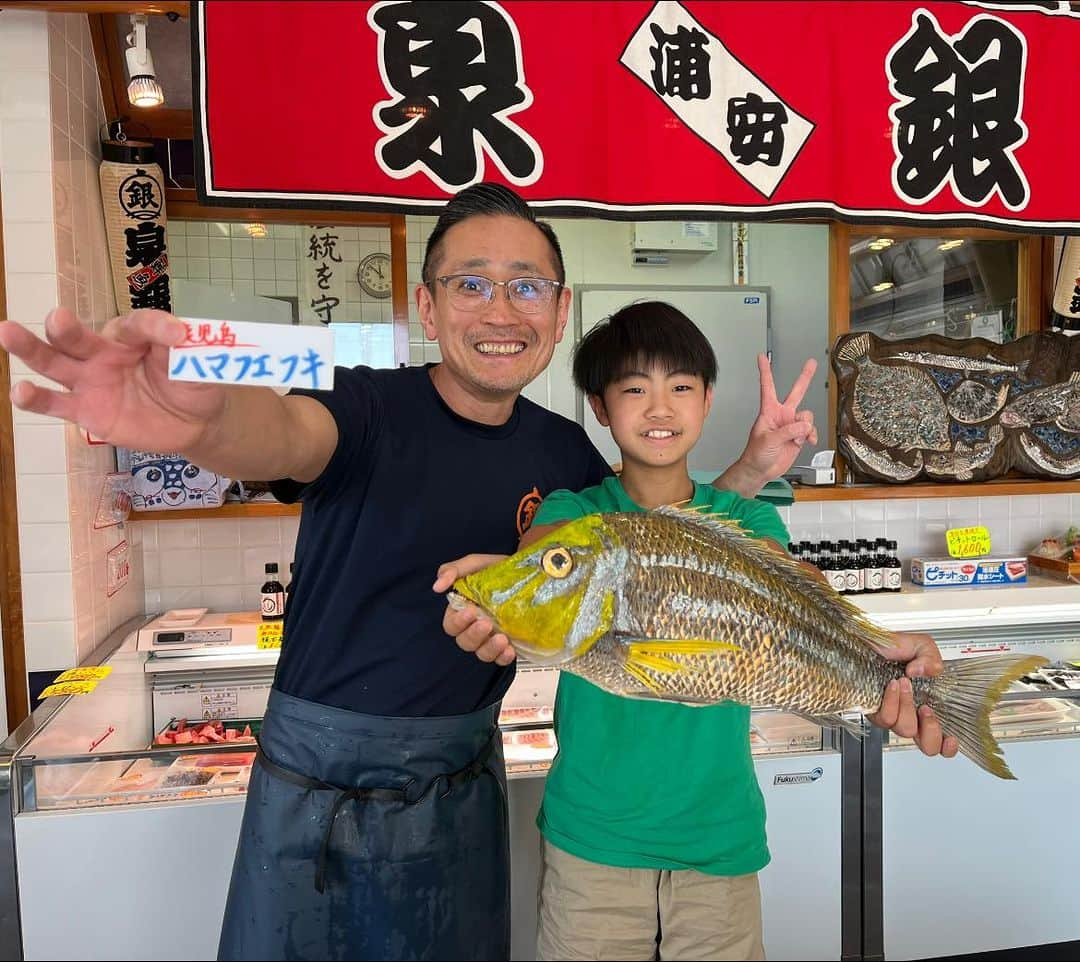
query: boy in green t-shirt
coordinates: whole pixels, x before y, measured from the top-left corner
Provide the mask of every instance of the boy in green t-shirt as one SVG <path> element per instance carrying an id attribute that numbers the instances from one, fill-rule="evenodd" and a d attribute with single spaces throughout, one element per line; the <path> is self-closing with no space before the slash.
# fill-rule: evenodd
<path id="1" fill-rule="evenodd" d="M 559 750 L 548 775 L 538 820 L 544 846 L 537 950 L 539 959 L 675 959 L 764 959 L 758 871 L 768 863 L 764 804 L 750 751 L 750 708 L 733 702 L 703 707 L 618 697 L 578 676 L 563 672 L 558 685 L 554 721 Z M 583 492 L 554 491 L 543 500 L 520 546 L 534 542 L 562 524 L 590 513 L 645 510 L 674 503 L 729 517 L 780 552 L 789 539 L 784 525 L 774 506 L 691 480 L 686 458 L 698 440 L 710 408 L 717 366 L 711 345 L 691 320 L 669 304 L 645 301 L 627 306 L 591 330 L 575 349 L 573 376 L 602 425 L 609 427 L 622 455 L 621 474 Z M 507 662 L 508 643 L 489 627 L 448 613 L 443 625 L 462 647 L 489 661 Z M 932 714 L 920 713 L 916 738 L 925 754 L 956 755 L 955 739 L 943 739 Z M 889 692 L 876 722 L 911 735 L 914 719 L 900 726 L 900 687 Z M 492 558 L 473 556 L 441 568 L 437 589 Z M 939 655 L 925 666 L 929 675 L 941 670 Z M 920 651 L 913 640 L 901 648 L 911 657 Z M 928 636 L 906 636 L 934 649 Z"/>
<path id="2" fill-rule="evenodd" d="M 555 729 L 559 750 L 548 775 L 538 822 L 544 841 L 538 958 L 652 958 L 658 944 L 661 958 L 762 959 L 763 953 L 758 871 L 768 862 L 764 804 L 750 752 L 750 709 L 734 703 L 698 707 L 617 697 L 578 676 L 562 673 L 556 698 Z M 756 536 L 786 546 L 789 534 L 774 506 L 691 481 L 686 458 L 698 440 L 711 404 L 717 362 L 708 340 L 687 317 L 670 305 L 651 302 L 629 305 L 590 331 L 574 352 L 574 378 L 602 425 L 609 427 L 622 455 L 621 474 L 583 492 L 555 491 L 543 501 L 532 523 L 536 538 L 557 525 L 590 513 L 645 510 L 665 504 L 679 504 L 735 519 Z"/>

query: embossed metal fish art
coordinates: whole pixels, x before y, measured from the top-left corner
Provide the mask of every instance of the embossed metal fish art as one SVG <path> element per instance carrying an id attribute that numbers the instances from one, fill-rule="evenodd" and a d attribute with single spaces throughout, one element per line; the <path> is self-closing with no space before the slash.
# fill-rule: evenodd
<path id="1" fill-rule="evenodd" d="M 861 334 L 846 342 L 836 355 L 839 360 L 854 365 L 857 369 L 853 390 L 852 412 L 855 419 L 867 434 L 885 446 L 903 450 L 924 449 L 934 451 L 945 451 L 951 448 L 949 433 L 949 413 L 944 400 L 934 381 L 925 371 L 909 364 L 879 364 L 869 358 L 870 340 L 869 334 Z"/>
<path id="2" fill-rule="evenodd" d="M 957 442 L 951 453 L 935 453 L 927 456 L 925 468 L 929 474 L 948 476 L 963 481 L 973 479 L 974 471 L 984 467 L 990 462 L 996 449 L 1004 437 L 1004 431 L 1000 425 L 994 424 L 989 431 L 987 440 L 970 445 L 962 441 Z"/>
<path id="3" fill-rule="evenodd" d="M 750 537 L 734 523 L 667 506 L 648 512 L 592 514 L 566 524 L 504 560 L 458 580 L 450 596 L 451 605 L 476 604 L 524 657 L 582 676 L 613 695 L 706 706 L 727 700 L 793 712 L 830 724 L 845 724 L 844 713 L 872 713 L 879 709 L 887 683 L 903 675 L 904 665 L 881 654 L 894 642 L 857 607 L 787 556 Z M 989 714 L 1012 681 L 1048 661 L 1039 656 L 989 655 L 948 661 L 941 675 L 912 679 L 915 703 L 933 707 L 944 733 L 956 736 L 962 752 L 981 767 L 1002 778 L 1013 778 L 990 728 Z"/>
<path id="4" fill-rule="evenodd" d="M 1045 452 L 1039 444 L 1026 432 L 1021 432 L 1020 437 L 1021 446 L 1029 458 L 1042 469 L 1053 474 L 1064 476 L 1073 476 L 1080 472 L 1080 455 L 1065 459 L 1057 458 Z"/>
<path id="5" fill-rule="evenodd" d="M 967 372 L 1014 373 L 1022 374 L 1027 368 L 1028 360 L 1017 364 L 1010 364 L 989 356 L 983 360 L 961 356 L 919 351 L 901 351 L 896 354 L 887 356 L 887 360 L 898 360 L 908 363 L 959 370 Z"/>
<path id="6" fill-rule="evenodd" d="M 961 382 L 947 396 L 947 408 L 953 419 L 964 424 L 974 424 L 988 419 L 998 412 L 1005 405 L 1011 385 L 1005 380 L 996 390 L 981 382 L 969 379 Z"/>
<path id="7" fill-rule="evenodd" d="M 1064 419 L 1066 424 L 1072 424 L 1080 418 L 1080 371 L 1074 371 L 1069 380 L 1026 392 L 1006 406 L 1000 417 L 1000 424 L 1010 428 L 1026 427 L 1036 424 Z M 1058 423 L 1065 431 L 1075 429 Z"/>
<path id="8" fill-rule="evenodd" d="M 912 466 L 891 458 L 883 452 L 875 451 L 857 438 L 852 436 L 846 436 L 844 442 L 858 462 L 880 474 L 884 474 L 898 481 L 904 481 L 909 480 L 917 476 L 923 468 L 923 459 L 922 452 L 917 449 Z"/>

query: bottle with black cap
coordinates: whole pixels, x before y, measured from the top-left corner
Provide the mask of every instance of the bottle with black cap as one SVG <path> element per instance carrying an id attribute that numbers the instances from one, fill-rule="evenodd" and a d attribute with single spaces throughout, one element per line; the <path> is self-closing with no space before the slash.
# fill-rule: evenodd
<path id="1" fill-rule="evenodd" d="M 284 589 L 277 577 L 278 567 L 277 563 L 267 563 L 265 567 L 266 581 L 261 588 L 261 613 L 263 621 L 274 621 L 281 620 L 284 615 Z"/>

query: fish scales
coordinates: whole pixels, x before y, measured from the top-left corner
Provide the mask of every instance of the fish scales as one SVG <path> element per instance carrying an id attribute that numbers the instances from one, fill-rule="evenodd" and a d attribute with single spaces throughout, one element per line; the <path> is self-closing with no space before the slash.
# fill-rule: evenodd
<path id="1" fill-rule="evenodd" d="M 733 701 L 756 707 L 791 711 L 831 724 L 842 723 L 841 713 L 877 711 L 889 680 L 902 676 L 904 664 L 881 653 L 893 644 L 891 634 L 869 621 L 862 611 L 791 559 L 748 536 L 735 524 L 672 508 L 651 511 L 589 515 L 566 524 L 501 562 L 455 581 L 451 604 L 475 603 L 525 658 L 577 674 L 618 696 L 704 705 Z M 1045 658 L 995 654 L 949 662 L 938 677 L 913 680 L 915 703 L 933 706 L 945 733 L 955 735 L 968 758 L 999 777 L 1012 778 L 989 724 L 989 713 L 1010 682 L 1045 662 Z"/>

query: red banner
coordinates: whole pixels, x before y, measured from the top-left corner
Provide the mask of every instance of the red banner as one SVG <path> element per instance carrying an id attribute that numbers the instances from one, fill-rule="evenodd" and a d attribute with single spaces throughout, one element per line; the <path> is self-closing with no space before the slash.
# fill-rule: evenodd
<path id="1" fill-rule="evenodd" d="M 855 222 L 988 227 L 1060 233 L 1080 230 L 1080 122 L 1080 18 L 1064 3 L 885 2 L 470 2 L 221 2 L 193 4 L 197 181 L 205 204 L 357 208 L 422 213 L 438 209 L 456 190 L 482 179 L 507 183 L 546 212 L 632 219 L 664 218 L 781 219 L 825 217 Z"/>

